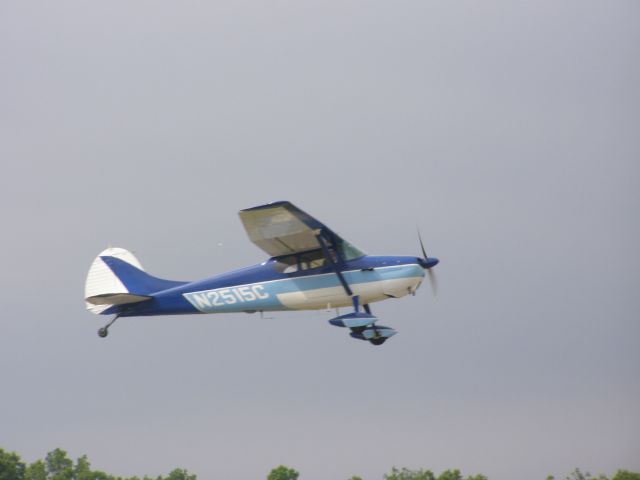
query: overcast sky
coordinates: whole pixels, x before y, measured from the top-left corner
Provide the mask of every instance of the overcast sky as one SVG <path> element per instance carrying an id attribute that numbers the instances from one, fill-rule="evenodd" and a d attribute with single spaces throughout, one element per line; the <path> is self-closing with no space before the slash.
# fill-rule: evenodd
<path id="1" fill-rule="evenodd" d="M 639 2 L 217 1 L 1 1 L 0 6 L 0 209 L 2 214 L 0 356 L 0 447 L 18 452 L 30 462 L 61 446 L 74 458 L 87 453 L 94 467 L 121 475 L 164 474 L 178 465 L 207 479 L 260 479 L 281 462 L 301 471 L 301 480 L 345 479 L 356 473 L 366 480 L 379 479 L 394 466 L 486 473 L 492 480 L 543 479 L 548 473 L 563 477 L 575 468 L 611 475 L 618 467 L 640 471 L 640 278 L 639 269 L 640 39 Z M 82 289 L 91 260 L 108 245 L 132 249 L 150 274 L 177 280 L 194 280 L 264 260 L 265 254 L 248 241 L 236 211 L 274 200 L 291 200 L 369 254 L 419 254 L 416 226 L 420 226 L 429 255 L 440 257 L 438 298 L 423 286 L 416 296 L 374 305 L 374 313 L 400 333 L 380 348 L 356 341 L 327 322 L 334 312 L 277 313 L 270 319 L 241 314 L 121 319 L 104 340 L 95 333 L 108 319 L 85 311 Z"/>

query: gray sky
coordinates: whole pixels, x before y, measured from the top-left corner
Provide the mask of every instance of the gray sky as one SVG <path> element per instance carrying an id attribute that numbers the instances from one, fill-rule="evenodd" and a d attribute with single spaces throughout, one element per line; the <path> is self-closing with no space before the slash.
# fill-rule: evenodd
<path id="1" fill-rule="evenodd" d="M 618 468 L 640 470 L 639 221 L 640 30 L 638 2 L 389 2 L 5 1 L 0 2 L 0 208 L 2 212 L 0 361 L 3 366 L 0 412 L 0 447 L 17 451 L 29 462 L 60 445 L 74 457 L 87 454 L 95 467 L 123 475 L 159 474 L 181 465 L 205 479 L 256 479 L 281 463 L 297 468 L 304 480 L 345 479 L 354 473 L 375 480 L 395 466 L 485 473 L 493 480 L 540 479 L 551 473 L 562 477 L 576 467 L 608 475 Z M 419 224 L 430 255 L 440 257 L 438 299 L 424 287 L 416 297 L 376 304 L 373 311 L 400 333 L 380 349 L 354 340 L 325 321 L 334 315 L 324 312 L 279 313 L 271 320 L 245 315 L 121 319 L 104 341 L 95 332 L 108 319 L 85 312 L 82 298 L 85 275 L 94 256 L 108 245 L 130 248 L 151 274 L 179 280 L 195 279 L 264 260 L 264 254 L 248 241 L 236 213 L 240 209 L 282 198 L 293 201 L 369 254 L 419 254 L 415 228 Z"/>

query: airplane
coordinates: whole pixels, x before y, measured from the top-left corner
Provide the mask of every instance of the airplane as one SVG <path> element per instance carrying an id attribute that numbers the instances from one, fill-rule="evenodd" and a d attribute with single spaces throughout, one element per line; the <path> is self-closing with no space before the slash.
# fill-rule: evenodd
<path id="1" fill-rule="evenodd" d="M 88 310 L 95 314 L 116 316 L 97 332 L 102 339 L 108 335 L 109 328 L 119 317 L 242 312 L 247 313 L 281 311 L 330 309 L 353 306 L 353 311 L 328 320 L 331 325 L 350 329 L 350 337 L 380 345 L 397 333 L 393 328 L 377 325 L 378 318 L 372 314 L 370 303 L 415 293 L 428 272 L 435 293 L 435 276 L 431 269 L 439 263 L 438 259 L 427 256 L 419 231 L 418 236 L 423 256 L 368 256 L 324 224 L 287 201 L 278 201 L 241 210 L 239 216 L 251 241 L 270 256 L 262 263 L 192 282 L 165 280 L 148 275 L 133 254 L 125 249 L 110 247 L 99 254 L 90 267 L 85 286 L 85 301 Z"/>

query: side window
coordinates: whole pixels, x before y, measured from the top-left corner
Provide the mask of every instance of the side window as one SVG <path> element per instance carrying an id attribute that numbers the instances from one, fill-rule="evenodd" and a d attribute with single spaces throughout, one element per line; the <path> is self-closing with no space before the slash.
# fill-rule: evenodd
<path id="1" fill-rule="evenodd" d="M 320 258 L 318 259 L 314 259 L 309 262 L 309 269 L 319 268 L 323 266 L 325 262 L 325 260 L 324 258 Z"/>
<path id="2" fill-rule="evenodd" d="M 298 271 L 298 267 L 297 264 L 292 264 L 294 265 L 288 265 L 281 271 L 284 273 L 293 273 Z"/>
<path id="3" fill-rule="evenodd" d="M 320 267 L 324 266 L 326 261 L 322 252 L 323 251 L 316 251 L 301 255 L 300 261 L 301 269 L 303 270 L 320 268 Z"/>
<path id="4" fill-rule="evenodd" d="M 312 251 L 297 255 L 288 255 L 274 258 L 274 269 L 281 273 L 289 274 L 302 271 L 317 269 L 328 265 L 327 261 L 321 249 Z M 338 256 L 336 252 L 333 248 L 329 248 L 329 253 L 333 262 L 338 263 Z"/>
<path id="5" fill-rule="evenodd" d="M 297 260 L 295 255 L 285 256 L 276 258 L 274 267 L 276 271 L 283 273 L 293 273 L 298 271 L 298 265 Z"/>

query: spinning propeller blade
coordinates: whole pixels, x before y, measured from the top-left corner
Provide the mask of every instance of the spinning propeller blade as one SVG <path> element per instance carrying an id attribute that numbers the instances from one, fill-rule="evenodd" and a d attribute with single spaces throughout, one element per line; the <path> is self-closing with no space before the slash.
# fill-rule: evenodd
<path id="1" fill-rule="evenodd" d="M 437 297 L 437 293 L 438 287 L 437 278 L 435 274 L 431 269 L 427 269 L 427 274 L 428 272 L 431 287 L 433 295 Z"/>
<path id="2" fill-rule="evenodd" d="M 423 257 L 418 259 L 420 264 L 423 268 L 427 270 L 432 291 L 435 297 L 437 294 L 437 279 L 434 271 L 431 269 L 440 262 L 437 258 L 429 258 L 426 252 L 419 229 L 418 228 L 418 232 L 419 241 Z"/>
<path id="3" fill-rule="evenodd" d="M 419 229 L 417 231 L 421 248 L 422 253 L 425 260 L 429 257 L 428 256 L 424 247 L 423 241 Z"/>

